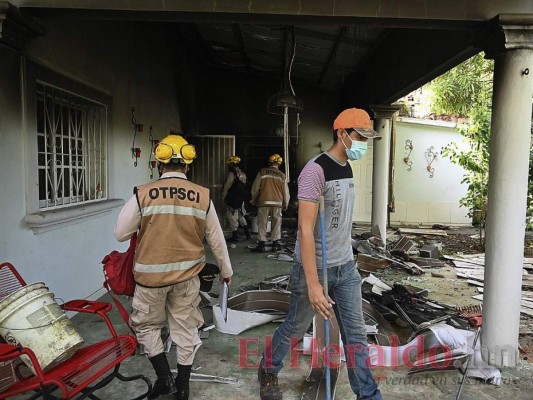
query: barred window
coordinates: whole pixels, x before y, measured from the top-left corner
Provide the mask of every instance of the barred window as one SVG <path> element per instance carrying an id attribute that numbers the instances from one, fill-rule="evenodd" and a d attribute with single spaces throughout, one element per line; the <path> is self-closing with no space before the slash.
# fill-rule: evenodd
<path id="1" fill-rule="evenodd" d="M 107 106 L 103 104 L 39 81 L 36 86 L 37 138 L 39 197 L 39 210 L 47 210 L 85 203 L 101 201 L 107 199 Z"/>

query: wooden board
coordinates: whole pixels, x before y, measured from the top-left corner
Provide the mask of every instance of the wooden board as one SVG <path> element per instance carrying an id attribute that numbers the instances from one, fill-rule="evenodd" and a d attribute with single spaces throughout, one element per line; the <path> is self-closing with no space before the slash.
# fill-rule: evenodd
<path id="1" fill-rule="evenodd" d="M 447 232 L 443 230 L 439 230 L 426 228 L 399 228 L 398 231 L 402 234 L 411 234 L 428 235 L 447 236 Z"/>

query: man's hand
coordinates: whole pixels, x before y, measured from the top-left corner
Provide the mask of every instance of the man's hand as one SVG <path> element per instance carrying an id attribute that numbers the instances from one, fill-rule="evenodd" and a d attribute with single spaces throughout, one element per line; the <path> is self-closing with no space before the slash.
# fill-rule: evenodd
<path id="1" fill-rule="evenodd" d="M 221 285 L 224 281 L 227 283 L 228 287 L 231 286 L 232 278 L 233 277 L 224 278 L 220 277 L 220 281 Z"/>
<path id="2" fill-rule="evenodd" d="M 318 283 L 308 286 L 308 293 L 310 302 L 312 307 L 316 313 L 321 315 L 324 319 L 328 320 L 331 316 L 333 301 L 329 296 L 326 298 L 324 295 L 323 287 Z"/>

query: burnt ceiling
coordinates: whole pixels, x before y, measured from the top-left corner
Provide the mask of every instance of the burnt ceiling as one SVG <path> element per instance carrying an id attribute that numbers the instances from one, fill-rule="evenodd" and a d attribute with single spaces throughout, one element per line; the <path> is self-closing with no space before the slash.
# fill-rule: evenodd
<path id="1" fill-rule="evenodd" d="M 340 91 L 345 105 L 366 107 L 370 104 L 377 103 L 389 104 L 478 52 L 488 25 L 486 21 L 403 19 L 304 16 L 284 15 L 183 12 L 96 10 L 49 8 L 23 8 L 37 18 L 44 16 L 85 19 L 173 24 L 179 34 L 199 56 L 203 63 L 212 67 L 270 78 L 278 78 L 291 84 L 307 85 L 330 91 Z"/>
<path id="2" fill-rule="evenodd" d="M 286 63 L 290 68 L 291 80 L 326 89 L 335 90 L 342 86 L 349 75 L 353 73 L 369 51 L 375 48 L 381 37 L 386 36 L 386 29 L 368 26 L 342 26 L 334 24 L 313 27 L 307 26 L 289 26 L 280 24 L 258 25 L 233 23 L 225 24 L 188 23 L 180 25 L 180 30 L 184 38 L 202 49 L 201 53 L 204 62 L 216 67 L 272 77 L 284 77 Z M 288 55 L 285 50 L 287 46 L 290 50 Z"/>

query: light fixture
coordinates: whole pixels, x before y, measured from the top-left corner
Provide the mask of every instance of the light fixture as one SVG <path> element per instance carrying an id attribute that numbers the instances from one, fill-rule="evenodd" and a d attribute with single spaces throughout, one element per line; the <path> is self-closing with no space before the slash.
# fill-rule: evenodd
<path id="1" fill-rule="evenodd" d="M 303 109 L 303 102 L 295 94 L 291 81 L 291 71 L 295 55 L 295 46 L 296 46 L 294 26 L 287 26 L 285 32 L 285 67 L 283 73 L 282 85 L 280 91 L 269 98 L 267 105 L 267 112 L 278 115 L 284 115 L 283 133 L 284 141 L 284 149 L 285 171 L 287 182 L 290 182 L 289 163 L 289 145 L 288 116 L 299 114 Z"/>

